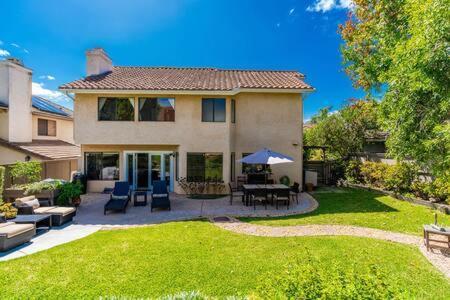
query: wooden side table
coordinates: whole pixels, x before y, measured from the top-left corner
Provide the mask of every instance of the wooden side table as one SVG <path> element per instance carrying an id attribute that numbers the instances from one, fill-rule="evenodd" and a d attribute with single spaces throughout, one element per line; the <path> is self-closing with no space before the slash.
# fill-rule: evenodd
<path id="1" fill-rule="evenodd" d="M 424 225 L 423 228 L 424 239 L 424 243 L 428 251 L 432 248 L 447 250 L 450 249 L 450 228 L 445 228 L 445 231 L 441 231 L 434 228 L 430 225 Z M 442 239 L 430 238 L 430 234 L 444 237 L 444 239 Z M 430 242 L 438 243 L 431 246 Z M 447 237 L 446 239 L 445 241 L 445 237 Z"/>
<path id="2" fill-rule="evenodd" d="M 145 191 L 135 191 L 134 194 L 134 206 L 146 206 L 147 204 L 147 192 Z M 138 200 L 140 199 L 137 197 L 142 197 L 143 195 L 144 199 L 145 200 Z"/>

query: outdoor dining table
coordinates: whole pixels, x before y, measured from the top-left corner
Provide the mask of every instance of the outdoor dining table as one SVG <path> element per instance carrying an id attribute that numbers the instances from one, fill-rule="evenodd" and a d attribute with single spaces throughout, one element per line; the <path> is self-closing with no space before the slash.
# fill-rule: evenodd
<path id="1" fill-rule="evenodd" d="M 283 184 L 245 184 L 241 187 L 243 187 L 244 196 L 245 200 L 245 205 L 248 206 L 250 201 L 250 195 L 252 191 L 259 190 L 266 190 L 273 195 L 275 191 L 285 189 L 290 189 L 290 187 Z"/>

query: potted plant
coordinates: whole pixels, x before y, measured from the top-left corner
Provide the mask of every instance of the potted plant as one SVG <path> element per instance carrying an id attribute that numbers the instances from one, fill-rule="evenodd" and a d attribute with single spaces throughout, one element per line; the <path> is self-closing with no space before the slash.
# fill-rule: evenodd
<path id="1" fill-rule="evenodd" d="M 82 187 L 80 183 L 78 182 L 74 182 L 76 183 L 66 183 L 61 186 L 59 195 L 58 196 L 57 201 L 58 205 L 67 205 L 71 204 L 77 207 L 80 205 L 81 201 Z"/>

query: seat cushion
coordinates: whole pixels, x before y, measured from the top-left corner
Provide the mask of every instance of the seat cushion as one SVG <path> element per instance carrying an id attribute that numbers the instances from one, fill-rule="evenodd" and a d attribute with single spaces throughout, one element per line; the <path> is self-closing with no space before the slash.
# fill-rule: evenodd
<path id="1" fill-rule="evenodd" d="M 54 215 L 60 215 L 65 216 L 76 211 L 76 209 L 72 207 L 55 207 L 45 213 L 48 213 Z"/>
<path id="2" fill-rule="evenodd" d="M 47 207 L 40 207 L 34 210 L 34 213 L 39 214 L 48 214 L 50 210 L 54 209 L 55 208 L 57 207 L 53 206 L 49 206 Z"/>
<path id="3" fill-rule="evenodd" d="M 20 198 L 16 198 L 15 201 L 16 206 L 21 206 L 26 205 L 27 202 L 35 200 L 37 198 L 33 195 L 29 195 L 31 196 L 28 196 Z"/>
<path id="4" fill-rule="evenodd" d="M 17 224 L 12 222 L 10 223 L 5 223 L 9 225 L 0 227 L 0 235 L 2 236 L 6 236 L 7 238 L 11 238 L 13 237 L 21 234 L 34 229 L 34 225 L 32 224 Z"/>
<path id="5" fill-rule="evenodd" d="M 152 197 L 166 197 L 169 195 L 167 194 L 152 194 Z"/>
<path id="6" fill-rule="evenodd" d="M 23 203 L 23 206 L 28 206 L 34 208 L 32 209 L 36 209 L 40 207 L 40 205 L 39 200 L 35 198 L 35 199 L 28 201 Z"/>
<path id="7" fill-rule="evenodd" d="M 112 195 L 111 197 L 112 199 L 123 200 L 127 200 L 128 198 L 128 196 L 126 195 L 122 196 Z"/>

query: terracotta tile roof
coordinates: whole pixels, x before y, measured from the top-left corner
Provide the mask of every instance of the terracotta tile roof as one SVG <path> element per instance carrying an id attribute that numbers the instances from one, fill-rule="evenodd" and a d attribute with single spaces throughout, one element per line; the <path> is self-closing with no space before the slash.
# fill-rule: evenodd
<path id="1" fill-rule="evenodd" d="M 91 76 L 74 81 L 60 86 L 60 89 L 81 89 L 124 90 L 192 90 L 215 91 L 229 91 L 239 88 L 250 88 L 255 89 L 259 88 L 274 89 L 311 89 L 312 87 L 303 81 L 304 77 L 301 73 L 294 71 L 263 71 L 241 70 L 232 70 L 209 68 L 182 68 L 160 67 L 127 67 L 115 66 L 112 71 L 99 75 Z"/>
<path id="2" fill-rule="evenodd" d="M 14 142 L 9 142 L 0 138 L 0 145 L 1 145 L 26 153 L 30 155 L 36 156 L 44 160 L 57 160 L 72 159 L 80 157 L 81 153 L 80 147 L 76 145 L 72 144 L 59 140 L 34 140 L 31 142 L 22 143 Z"/>

